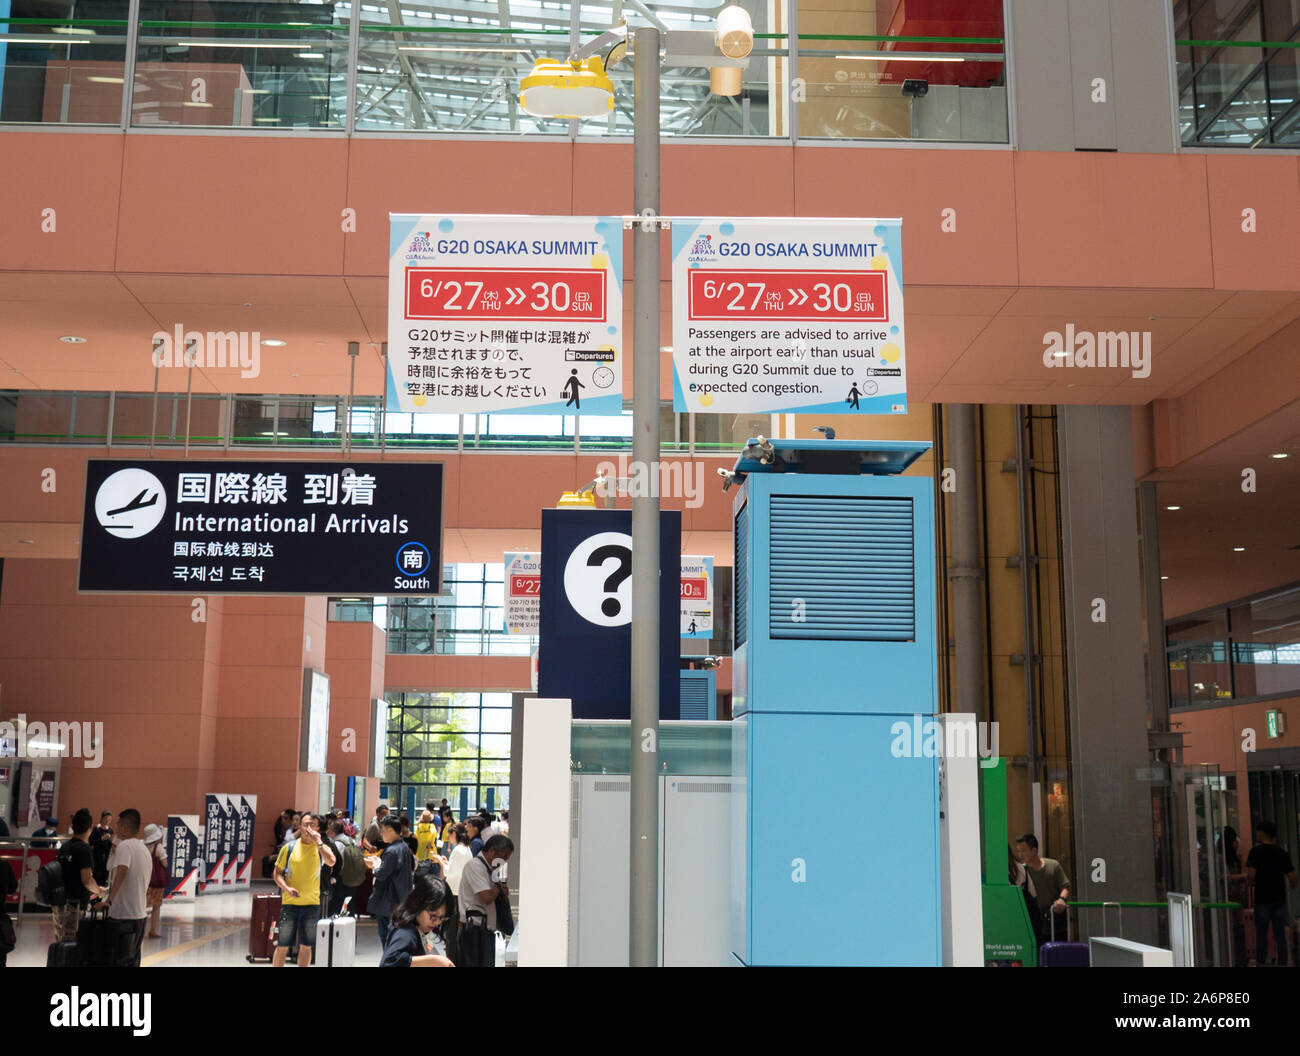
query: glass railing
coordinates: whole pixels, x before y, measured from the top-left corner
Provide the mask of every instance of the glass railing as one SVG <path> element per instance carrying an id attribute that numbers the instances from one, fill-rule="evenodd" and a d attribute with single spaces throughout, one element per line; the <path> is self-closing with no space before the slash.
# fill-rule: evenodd
<path id="1" fill-rule="evenodd" d="M 1175 0 L 1174 11 L 1179 128 L 1184 145 L 1236 147 L 1300 147 L 1300 5 L 1263 0 L 1245 0 L 1232 4 L 1219 4 L 1203 0 Z"/>
<path id="2" fill-rule="evenodd" d="M 629 452 L 632 447 L 631 411 L 612 416 L 495 414 L 465 415 L 387 412 L 378 396 L 355 397 L 350 412 L 345 396 L 258 395 L 150 393 L 56 392 L 0 389 L 0 444 L 74 444 L 103 447 L 263 448 L 341 450 L 346 439 L 353 450 L 528 451 L 578 453 Z M 661 406 L 661 451 L 666 454 L 731 456 L 754 434 L 771 432 L 770 416 L 727 416 L 678 414 L 665 402 Z"/>
<path id="3" fill-rule="evenodd" d="M 530 116 L 519 105 L 520 83 L 538 59 L 563 59 L 579 44 L 604 31 L 625 12 L 619 0 L 548 4 L 503 0 L 394 1 L 390 4 L 244 2 L 240 0 L 141 0 L 139 19 L 132 25 L 126 0 L 0 0 L 0 122 L 178 128 L 577 137 L 630 136 L 633 124 L 632 61 L 610 68 L 615 104 L 606 118 L 573 120 Z M 1007 142 L 1007 107 L 1001 0 L 969 0 L 960 17 L 942 22 L 954 36 L 917 35 L 932 23 L 897 1 L 810 9 L 792 36 L 788 7 L 743 0 L 753 19 L 756 40 L 737 95 L 711 95 L 708 68 L 665 65 L 661 72 L 661 130 L 666 137 Z M 635 22 L 653 18 L 664 30 L 712 31 L 718 5 L 651 0 L 627 12 Z"/>

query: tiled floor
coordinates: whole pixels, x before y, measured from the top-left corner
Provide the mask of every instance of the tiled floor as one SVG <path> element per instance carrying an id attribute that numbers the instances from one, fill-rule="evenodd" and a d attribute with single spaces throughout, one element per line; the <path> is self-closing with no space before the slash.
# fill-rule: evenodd
<path id="1" fill-rule="evenodd" d="M 267 967 L 267 961 L 252 965 L 246 960 L 253 893 L 271 893 L 273 886 L 268 882 L 256 882 L 252 891 L 223 893 L 199 898 L 195 902 L 164 905 L 162 914 L 162 939 L 146 939 L 142 951 L 142 967 L 187 967 L 194 966 Z M 23 913 L 22 926 L 17 928 L 18 946 L 8 957 L 8 966 L 45 966 L 48 945 L 55 939 L 49 913 Z M 376 924 L 372 918 L 363 917 L 358 920 L 355 966 L 378 966 L 381 952 Z M 498 965 L 502 958 L 501 941 L 498 937 Z"/>

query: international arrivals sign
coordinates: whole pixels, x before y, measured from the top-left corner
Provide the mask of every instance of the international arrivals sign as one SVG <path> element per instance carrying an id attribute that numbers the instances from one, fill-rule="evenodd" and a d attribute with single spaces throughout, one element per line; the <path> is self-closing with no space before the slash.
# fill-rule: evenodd
<path id="1" fill-rule="evenodd" d="M 220 594 L 354 595 L 437 594 L 441 588 L 443 505 L 443 466 L 439 463 L 357 463 L 265 461 L 89 460 L 83 516 L 78 586 L 81 592 Z"/>
<path id="2" fill-rule="evenodd" d="M 390 214 L 390 246 L 387 405 L 390 411 L 470 414 L 511 412 L 617 415 L 622 411 L 622 222 L 615 217 L 505 216 Z"/>
<path id="3" fill-rule="evenodd" d="M 745 219 L 675 220 L 672 231 L 674 411 L 701 413 L 905 414 L 907 410 L 900 219 Z"/>

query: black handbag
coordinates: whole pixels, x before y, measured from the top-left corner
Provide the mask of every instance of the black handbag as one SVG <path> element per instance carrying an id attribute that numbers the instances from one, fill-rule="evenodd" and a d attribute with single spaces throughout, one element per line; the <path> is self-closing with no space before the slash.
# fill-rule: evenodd
<path id="1" fill-rule="evenodd" d="M 495 967 L 495 935 L 486 927 L 486 914 L 477 910 L 468 910 L 466 922 L 459 929 L 457 937 L 458 950 L 457 967 Z"/>
<path id="2" fill-rule="evenodd" d="M 514 920 L 508 896 L 504 894 L 498 894 L 495 903 L 497 922 L 497 930 L 507 937 L 511 936 L 515 929 Z"/>

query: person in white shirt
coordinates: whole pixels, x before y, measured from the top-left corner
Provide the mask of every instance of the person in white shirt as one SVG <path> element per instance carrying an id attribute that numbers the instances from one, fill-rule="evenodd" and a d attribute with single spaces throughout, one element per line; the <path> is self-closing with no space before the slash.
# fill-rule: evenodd
<path id="1" fill-rule="evenodd" d="M 449 915 L 444 928 L 444 935 L 448 956 L 455 962 L 458 954 L 457 934 L 459 922 L 458 917 L 458 895 L 461 877 L 465 866 L 472 858 L 466 826 L 462 823 L 455 823 L 449 827 L 447 844 L 443 847 L 447 857 L 446 878 L 449 894 Z"/>
<path id="2" fill-rule="evenodd" d="M 508 888 L 505 882 L 494 879 L 494 875 L 514 853 L 514 843 L 509 837 L 495 835 L 485 842 L 481 853 L 466 864 L 460 878 L 460 893 L 458 900 L 460 927 L 464 928 L 470 923 L 469 914 L 474 913 L 485 925 L 490 936 L 497 931 L 496 898 L 508 895 Z"/>
<path id="3" fill-rule="evenodd" d="M 123 939 L 124 950 L 121 967 L 139 967 L 140 951 L 149 914 L 147 891 L 152 869 L 152 855 L 140 838 L 141 818 L 138 810 L 126 809 L 118 814 L 117 838 L 108 863 L 110 887 L 107 901 L 109 919 L 122 921 L 121 927 L 129 932 L 129 939 Z"/>

